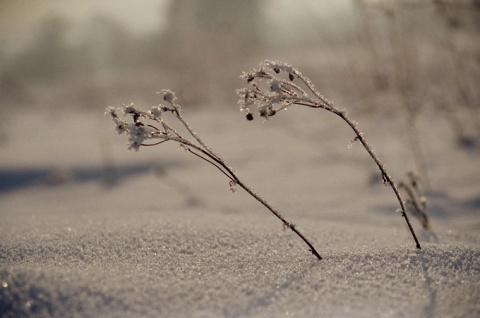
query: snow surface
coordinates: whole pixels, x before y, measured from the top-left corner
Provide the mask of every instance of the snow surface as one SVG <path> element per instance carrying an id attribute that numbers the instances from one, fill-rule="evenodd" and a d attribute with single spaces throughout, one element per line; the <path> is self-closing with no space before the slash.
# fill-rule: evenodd
<path id="1" fill-rule="evenodd" d="M 304 233 L 325 259 L 319 262 L 292 232 L 282 230 L 282 224 L 262 206 L 240 189 L 234 195 L 228 191 L 228 180 L 214 168 L 172 145 L 166 144 L 134 152 L 126 151 L 126 139 L 117 137 L 109 118 L 97 113 L 30 113 L 19 111 L 3 119 L 0 144 L 0 316 L 8 317 L 480 317 L 480 181 L 479 150 L 456 147 L 445 120 L 435 112 L 421 114 L 419 125 L 432 186 L 428 193 L 432 231 L 423 231 L 416 219 L 411 219 L 423 246 L 423 250 L 417 250 L 402 218 L 396 211 L 397 205 L 392 190 L 375 181 L 376 168 L 359 144 L 347 147 L 353 135 L 339 119 L 323 111 L 286 111 L 264 123 L 260 120 L 246 121 L 235 106 L 221 108 L 186 109 L 183 114 L 201 137 L 231 165 L 237 169 L 239 176 L 277 208 Z M 397 181 L 414 166 L 400 114 L 352 114 Z"/>

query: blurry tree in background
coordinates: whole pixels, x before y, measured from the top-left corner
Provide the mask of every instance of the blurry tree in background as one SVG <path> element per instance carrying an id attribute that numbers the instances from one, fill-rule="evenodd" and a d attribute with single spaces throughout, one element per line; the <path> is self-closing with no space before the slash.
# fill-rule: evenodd
<path id="1" fill-rule="evenodd" d="M 316 84 L 319 91 L 328 96 L 340 107 L 345 104 L 357 119 L 380 122 L 389 115 L 399 119 L 399 141 L 409 143 L 415 172 L 428 182 L 428 150 L 423 139 L 422 121 L 434 119 L 445 126 L 445 135 L 437 137 L 439 141 L 453 140 L 465 150 L 480 149 L 480 7 L 479 0 L 329 0 L 321 1 L 299 0 L 177 0 L 151 1 L 149 7 L 142 2 L 126 1 L 121 14 L 112 12 L 121 5 L 89 0 L 82 8 L 89 8 L 91 12 L 79 21 L 74 7 L 84 2 L 46 0 L 41 2 L 5 0 L 0 2 L 0 41 L 8 31 L 17 42 L 13 50 L 5 40 L 0 47 L 0 112 L 8 112 L 17 107 L 44 109 L 91 109 L 102 112 L 106 105 L 120 105 L 128 100 L 140 105 L 155 105 L 160 102 L 155 92 L 162 88 L 169 88 L 175 91 L 185 107 L 201 105 L 235 107 L 236 101 L 235 89 L 241 85 L 240 74 L 265 59 L 282 60 L 302 70 Z M 135 16 L 141 20 L 148 9 L 157 22 L 138 32 L 131 20 Z M 15 29 L 48 4 L 49 8 L 26 33 Z M 300 138 L 316 138 L 323 132 L 319 131 L 296 132 Z M 129 16 L 125 7 L 142 9 Z M 69 6 L 70 12 L 57 8 Z M 12 27 L 6 21 L 19 23 Z M 9 11 L 14 19 L 7 19 Z"/>
<path id="2" fill-rule="evenodd" d="M 82 100 L 71 101 L 86 106 L 101 105 L 107 98 L 100 95 L 130 94 L 116 98 L 122 99 L 151 94 L 159 87 L 167 86 L 179 92 L 185 103 L 203 103 L 228 99 L 235 101 L 234 93 L 241 70 L 249 67 L 248 59 L 256 52 L 261 51 L 261 17 L 264 1 L 248 0 L 243 1 L 227 0 L 176 0 L 163 7 L 168 12 L 158 12 L 159 18 L 163 15 L 167 18 L 166 28 L 154 29 L 144 34 L 133 34 L 122 21 L 100 13 L 92 17 L 73 41 L 70 35 L 69 21 L 61 15 L 51 15 L 45 18 L 34 32 L 35 39 L 14 55 L 3 57 L 2 78 L 1 85 L 5 91 L 5 83 L 38 84 L 49 87 L 49 92 L 55 83 L 63 85 L 61 94 L 65 96 L 67 89 L 78 90 L 70 94 L 82 95 Z M 52 104 L 58 101 L 54 99 L 44 103 Z M 164 79 L 165 84 L 159 84 Z"/>
<path id="3" fill-rule="evenodd" d="M 121 22 L 104 15 L 97 15 L 92 18 L 90 23 L 85 30 L 85 39 L 80 43 L 82 53 L 78 57 L 79 64 L 74 67 L 80 70 L 85 67 L 88 72 L 105 71 L 110 72 L 114 70 L 131 67 L 135 62 L 134 57 L 135 48 L 133 45 L 134 38 L 129 33 L 125 26 Z"/>
<path id="4" fill-rule="evenodd" d="M 338 101 L 352 106 L 359 111 L 372 110 L 381 113 L 398 109 L 409 114 L 411 123 L 422 109 L 433 107 L 444 112 L 459 139 L 468 142 L 473 130 L 464 123 L 475 121 L 480 128 L 478 81 L 480 77 L 480 7 L 477 0 L 439 0 L 421 1 L 399 0 L 344 0 L 316 2 L 301 0 L 295 2 L 268 0 L 169 0 L 162 6 L 152 8 L 164 22 L 141 33 L 135 33 L 126 21 L 100 11 L 91 16 L 79 27 L 60 11 L 53 11 L 30 31 L 32 40 L 14 51 L 0 47 L 0 96 L 2 107 L 21 106 L 50 107 L 61 106 L 103 108 L 106 102 L 113 103 L 128 100 L 149 104 L 157 103 L 155 93 L 161 86 L 173 89 L 186 104 L 235 103 L 234 91 L 239 84 L 238 74 L 265 59 L 281 59 L 305 70 L 321 91 Z M 8 9 L 16 8 L 15 15 L 26 10 L 15 7 L 29 2 L 9 1 Z M 468 117 L 463 119 L 458 109 L 468 110 Z M 35 103 L 26 102 L 27 96 L 34 97 Z"/>
<path id="5" fill-rule="evenodd" d="M 29 45 L 14 61 L 14 66 L 16 69 L 16 73 L 20 76 L 39 78 L 46 81 L 52 81 L 68 74 L 69 69 L 68 65 L 71 61 L 71 53 L 65 42 L 68 23 L 64 18 L 57 16 L 52 16 L 45 21 L 37 32 L 37 36 L 34 42 Z"/>
<path id="6" fill-rule="evenodd" d="M 173 68 L 177 74 L 179 83 L 178 87 L 183 94 L 196 101 L 211 101 L 211 95 L 221 100 L 225 100 L 225 94 L 231 94 L 235 88 L 235 81 L 245 65 L 241 61 L 248 61 L 254 52 L 261 52 L 261 14 L 263 1 L 251 0 L 238 1 L 234 0 L 177 0 L 170 3 L 168 18 L 168 28 L 165 33 L 161 34 L 158 43 L 154 43 L 158 48 L 151 51 L 162 62 L 161 67 Z"/>
<path id="7" fill-rule="evenodd" d="M 480 12 L 478 2 L 467 0 L 451 1 L 443 0 L 421 1 L 393 0 L 378 1 L 368 0 L 352 0 L 355 14 L 358 19 L 358 55 L 350 57 L 351 65 L 363 65 L 351 74 L 351 80 L 358 84 L 348 98 L 370 113 L 396 112 L 405 118 L 405 134 L 408 138 L 417 173 L 421 175 L 423 180 L 428 184 L 427 161 L 425 157 L 418 121 L 421 115 L 433 111 L 439 116 L 446 118 L 449 122 L 458 145 L 469 148 L 480 146 L 480 99 L 479 90 L 475 88 L 480 78 L 480 58 L 479 24 Z"/>

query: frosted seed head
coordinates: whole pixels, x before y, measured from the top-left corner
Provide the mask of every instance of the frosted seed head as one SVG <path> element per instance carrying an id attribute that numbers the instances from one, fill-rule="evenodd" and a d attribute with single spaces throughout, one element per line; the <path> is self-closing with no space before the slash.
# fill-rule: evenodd
<path id="1" fill-rule="evenodd" d="M 274 77 L 271 81 L 270 79 L 270 88 L 273 92 L 280 93 L 281 93 L 281 84 L 279 80 L 275 78 Z"/>
<path id="2" fill-rule="evenodd" d="M 135 141 L 131 141 L 128 147 L 128 150 L 132 150 L 132 149 L 136 151 L 137 153 L 138 149 L 139 151 L 140 145 L 139 143 Z"/>
<path id="3" fill-rule="evenodd" d="M 271 106 L 267 106 L 269 107 L 266 107 L 259 109 L 259 114 L 260 116 L 265 118 L 268 119 L 268 117 L 274 116 L 276 114 L 276 110 L 272 109 Z"/>
<path id="4" fill-rule="evenodd" d="M 149 112 L 151 116 L 155 119 L 160 119 L 163 111 L 163 107 L 159 106 L 153 106 Z"/>
<path id="5" fill-rule="evenodd" d="M 241 76 L 239 77 L 242 79 L 247 81 L 247 83 L 249 83 L 255 79 L 255 75 L 256 71 L 255 70 L 252 72 L 243 72 Z"/>
<path id="6" fill-rule="evenodd" d="M 149 137 L 148 135 L 148 131 L 144 125 L 140 122 L 138 122 L 129 125 L 127 130 L 128 130 L 130 134 L 129 137 L 129 145 L 128 150 L 134 149 L 136 151 L 138 151 L 142 143 Z"/>
<path id="7" fill-rule="evenodd" d="M 123 121 L 119 119 L 117 118 L 119 117 L 113 117 L 115 125 L 115 129 L 119 135 L 120 135 L 127 131 L 127 124 Z"/>
<path id="8" fill-rule="evenodd" d="M 124 115 L 137 113 L 137 110 L 135 108 L 133 103 L 132 103 L 128 105 L 123 105 L 122 109 L 124 114 Z"/>
<path id="9" fill-rule="evenodd" d="M 255 103 L 255 100 L 256 96 L 254 92 L 252 92 L 246 88 L 242 88 L 244 89 L 238 89 L 236 92 L 239 97 L 238 104 L 240 105 L 240 109 L 241 111 L 245 111 L 249 113 L 250 111 L 249 107 Z"/>
<path id="10" fill-rule="evenodd" d="M 116 117 L 118 117 L 116 113 L 116 109 L 114 107 L 110 106 L 108 106 L 105 111 L 104 115 L 110 115 L 115 118 Z"/>
<path id="11" fill-rule="evenodd" d="M 265 60 L 261 65 L 263 67 L 274 70 L 277 74 L 278 73 L 281 71 L 284 71 L 288 73 L 295 73 L 295 69 L 290 65 L 286 63 L 278 61 Z M 279 72 L 276 71 L 277 69 Z"/>
<path id="12" fill-rule="evenodd" d="M 163 99 L 167 102 L 173 105 L 175 102 L 177 98 L 174 92 L 169 89 L 165 89 L 159 92 L 158 93 L 158 94 L 163 95 Z"/>

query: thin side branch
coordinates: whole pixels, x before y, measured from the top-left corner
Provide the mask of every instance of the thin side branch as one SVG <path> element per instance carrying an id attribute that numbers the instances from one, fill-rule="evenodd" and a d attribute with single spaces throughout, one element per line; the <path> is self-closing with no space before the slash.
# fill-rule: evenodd
<path id="1" fill-rule="evenodd" d="M 223 169 L 214 162 L 206 158 L 195 152 L 189 148 L 187 148 L 187 151 L 198 157 L 214 166 L 215 167 L 220 171 L 228 178 L 232 181 L 235 181 L 235 179 L 224 171 Z"/>

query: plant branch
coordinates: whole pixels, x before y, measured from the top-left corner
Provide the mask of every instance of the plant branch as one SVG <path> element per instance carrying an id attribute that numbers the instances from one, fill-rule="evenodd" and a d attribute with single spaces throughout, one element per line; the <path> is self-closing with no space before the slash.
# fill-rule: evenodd
<path id="1" fill-rule="evenodd" d="M 322 258 L 315 248 L 297 228 L 294 224 L 288 221 L 264 199 L 238 178 L 233 168 L 229 167 L 221 157 L 212 151 L 191 127 L 181 114 L 181 107 L 175 103 L 176 98 L 173 92 L 164 89 L 161 93 L 165 101 L 170 104 L 173 108 L 169 108 L 164 106 L 154 106 L 150 112 L 143 112 L 136 109 L 131 105 L 122 107 L 122 112 L 126 115 L 131 115 L 133 119 L 133 123 L 129 123 L 118 116 L 115 108 L 111 107 L 107 108 L 107 113 L 110 113 L 115 124 L 116 129 L 119 134 L 126 133 L 129 135 L 130 148 L 138 150 L 140 146 L 153 146 L 161 144 L 167 141 L 173 141 L 177 143 L 190 153 L 212 165 L 230 180 L 231 187 L 238 185 L 265 207 L 276 217 L 282 222 L 284 226 L 289 228 L 307 244 L 311 252 L 321 261 Z M 160 113 L 171 112 L 176 119 L 186 128 L 188 132 L 193 138 L 193 140 L 186 139 L 175 129 L 164 120 Z M 149 124 L 145 125 L 142 121 L 154 121 L 160 123 L 163 130 L 153 125 Z M 150 144 L 143 141 L 157 138 L 163 138 L 160 142 Z"/>
<path id="2" fill-rule="evenodd" d="M 349 118 L 346 112 L 335 107 L 333 103 L 326 99 L 322 94 L 318 92 L 308 78 L 302 75 L 299 71 L 288 64 L 276 61 L 266 61 L 260 65 L 260 69 L 245 73 L 242 76 L 254 89 L 246 88 L 236 91 L 240 98 L 239 103 L 242 111 L 247 111 L 247 119 L 253 119 L 250 107 L 256 106 L 261 117 L 269 117 L 275 115 L 276 113 L 293 105 L 297 105 L 323 109 L 333 113 L 338 116 L 349 125 L 356 135 L 355 140 L 359 140 L 365 149 L 378 167 L 385 184 L 388 184 L 392 189 L 401 207 L 402 214 L 413 237 L 417 248 L 421 250 L 421 245 L 411 224 L 406 210 L 404 201 L 395 182 L 388 172 L 376 153 L 366 140 L 363 134 L 359 129 L 355 121 Z M 302 82 L 315 97 L 311 97 L 296 84 L 291 83 L 295 78 L 294 74 Z M 288 74 L 289 82 L 277 76 L 281 72 Z M 262 91 L 260 84 L 261 81 L 268 82 L 264 86 L 270 88 Z"/>
<path id="3" fill-rule="evenodd" d="M 189 148 L 187 148 L 187 151 L 198 157 L 214 166 L 215 167 L 220 171 L 228 178 L 233 181 L 235 181 L 234 177 L 233 177 L 228 174 L 219 166 L 214 162 L 210 160 L 195 152 Z"/>

